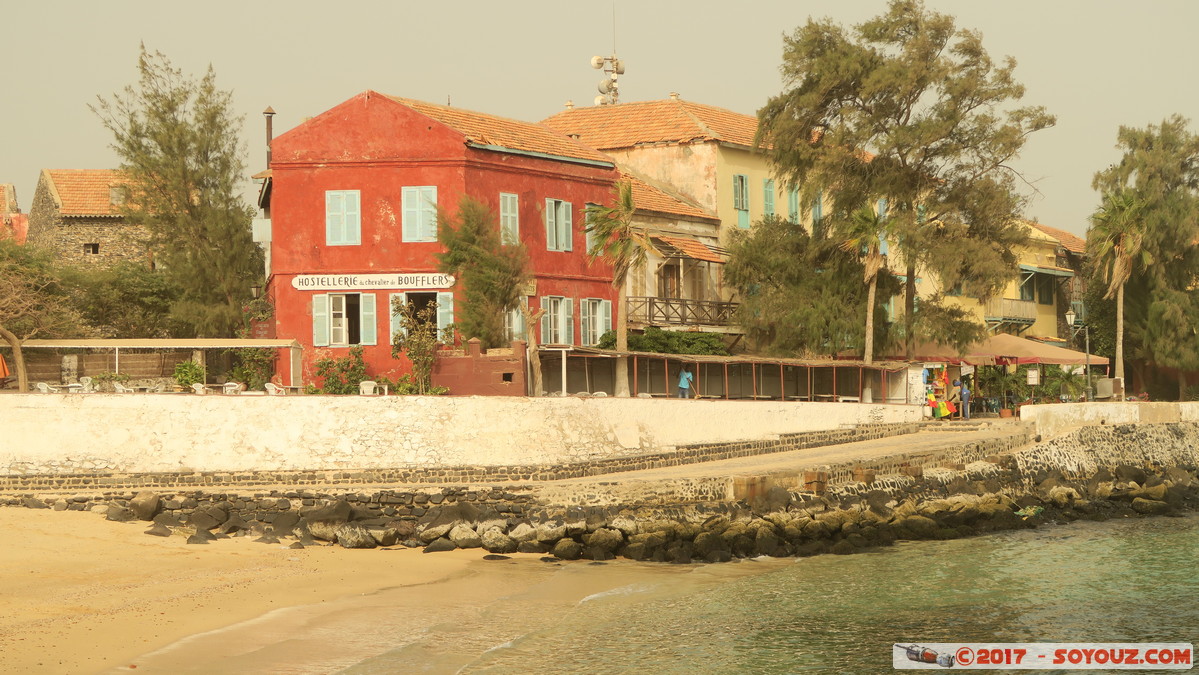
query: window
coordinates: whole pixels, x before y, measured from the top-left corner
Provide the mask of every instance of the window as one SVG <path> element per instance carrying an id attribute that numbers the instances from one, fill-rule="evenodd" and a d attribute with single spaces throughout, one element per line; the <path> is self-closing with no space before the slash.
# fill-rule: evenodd
<path id="1" fill-rule="evenodd" d="M 330 246 L 347 245 L 357 245 L 361 243 L 360 226 L 360 192 L 356 190 L 348 191 L 326 191 L 326 244 Z"/>
<path id="2" fill-rule="evenodd" d="M 115 206 L 123 206 L 128 199 L 129 193 L 128 187 L 124 186 L 109 186 L 109 193 L 110 205 Z"/>
<path id="3" fill-rule="evenodd" d="M 590 213 L 593 209 L 598 208 L 600 205 L 592 203 L 586 203 L 584 212 L 586 221 L 585 238 L 586 253 L 591 254 L 594 250 L 597 242 L 596 235 L 591 229 L 592 224 L 590 216 L 585 215 Z"/>
<path id="4" fill-rule="evenodd" d="M 764 215 L 772 217 L 775 213 L 775 205 L 774 201 L 775 195 L 775 187 L 774 180 L 766 178 L 763 182 L 764 204 Z"/>
<path id="5" fill-rule="evenodd" d="M 1038 303 L 1044 305 L 1053 305 L 1055 296 L 1056 286 L 1054 276 L 1046 274 L 1037 274 L 1036 279 Z"/>
<path id="6" fill-rule="evenodd" d="M 84 255 L 92 255 L 99 254 L 99 243 L 83 243 L 83 251 Z"/>
<path id="7" fill-rule="evenodd" d="M 748 229 L 750 225 L 749 206 L 748 177 L 745 175 L 737 174 L 733 176 L 733 187 L 734 207 L 737 212 L 738 223 L 738 227 Z"/>
<path id="8" fill-rule="evenodd" d="M 437 186 L 402 187 L 402 242 L 435 242 L 437 237 L 436 223 L 437 191 Z"/>
<path id="9" fill-rule="evenodd" d="M 817 195 L 812 207 L 812 222 L 814 226 L 820 223 L 823 218 L 822 211 L 823 193 L 821 190 Z"/>
<path id="10" fill-rule="evenodd" d="M 541 320 L 541 344 L 574 344 L 573 321 L 573 299 L 557 296 L 543 296 L 541 300 L 541 308 L 545 310 Z"/>
<path id="11" fill-rule="evenodd" d="M 1020 300 L 1025 301 L 1033 301 L 1035 292 L 1035 273 L 1026 272 L 1021 275 L 1020 292 Z"/>
<path id="12" fill-rule="evenodd" d="M 390 333 L 391 341 L 394 341 L 394 335 L 402 330 L 400 315 L 396 307 L 397 299 L 401 305 L 407 303 L 413 304 L 418 312 L 433 302 L 437 302 L 437 327 L 439 336 L 454 320 L 454 301 L 453 292 L 410 292 L 392 293 L 389 298 L 390 318 Z"/>
<path id="13" fill-rule="evenodd" d="M 505 335 L 508 340 L 528 340 L 527 335 L 525 318 L 521 308 L 523 306 L 527 307 L 527 298 L 520 298 L 518 301 L 518 306 L 511 309 L 505 313 Z"/>
<path id="14" fill-rule="evenodd" d="M 789 222 L 797 224 L 799 223 L 799 193 L 797 188 L 793 188 L 788 191 L 788 218 Z"/>
<path id="15" fill-rule="evenodd" d="M 518 195 L 509 193 L 500 193 L 500 213 L 501 243 L 505 245 L 514 245 L 519 243 Z"/>
<path id="16" fill-rule="evenodd" d="M 598 343 L 603 334 L 612 329 L 612 310 L 611 301 L 591 298 L 581 299 L 580 308 L 580 330 L 581 344 L 585 346 L 592 346 Z"/>
<path id="17" fill-rule="evenodd" d="M 313 346 L 327 346 L 372 345 L 376 344 L 376 328 L 375 295 L 371 293 L 341 293 L 339 294 L 318 294 L 313 296 L 312 305 L 313 331 Z"/>
<path id="18" fill-rule="evenodd" d="M 546 199 L 545 211 L 547 250 L 554 251 L 572 251 L 572 206 L 570 202 L 553 199 Z"/>

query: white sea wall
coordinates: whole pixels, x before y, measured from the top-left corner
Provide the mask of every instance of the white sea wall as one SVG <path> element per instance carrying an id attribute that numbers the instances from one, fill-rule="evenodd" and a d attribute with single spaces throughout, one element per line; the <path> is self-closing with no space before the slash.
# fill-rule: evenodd
<path id="1" fill-rule="evenodd" d="M 1082 426 L 1136 423 L 1199 422 L 1199 402 L 1170 403 L 1108 402 L 1062 404 L 1026 405 L 1020 408 L 1020 419 L 1035 424 L 1037 433 L 1046 438 L 1057 436 Z"/>
<path id="2" fill-rule="evenodd" d="M 281 471 L 409 467 L 522 465 L 576 462 L 668 451 L 682 445 L 769 439 L 781 434 L 836 429 L 845 425 L 916 422 L 922 418 L 920 406 L 875 404 L 596 398 L 278 396 L 163 394 L 0 394 L 0 476 L 112 473 Z"/>

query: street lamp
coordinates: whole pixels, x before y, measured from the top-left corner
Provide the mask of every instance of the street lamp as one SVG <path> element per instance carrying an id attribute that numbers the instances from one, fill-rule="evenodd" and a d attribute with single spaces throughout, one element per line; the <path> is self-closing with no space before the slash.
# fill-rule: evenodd
<path id="1" fill-rule="evenodd" d="M 1071 331 L 1072 337 L 1076 337 L 1079 330 L 1084 331 L 1085 339 L 1085 361 L 1086 391 L 1087 401 L 1090 402 L 1094 400 L 1091 385 L 1091 376 L 1089 366 L 1090 359 L 1089 336 L 1089 325 L 1084 323 L 1081 327 L 1075 327 L 1076 312 L 1072 308 L 1065 313 L 1065 318 Z"/>

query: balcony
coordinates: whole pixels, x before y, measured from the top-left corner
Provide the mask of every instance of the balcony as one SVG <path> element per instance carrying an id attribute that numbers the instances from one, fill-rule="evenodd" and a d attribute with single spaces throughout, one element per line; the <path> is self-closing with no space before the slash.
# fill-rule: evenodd
<path id="1" fill-rule="evenodd" d="M 990 327 L 995 328 L 1006 326 L 1013 326 L 1021 330 L 1025 329 L 1037 320 L 1037 306 L 1034 301 L 1030 301 L 1006 298 L 996 298 L 987 301 L 984 307 L 984 320 Z"/>
<path id="2" fill-rule="evenodd" d="M 648 325 L 663 326 L 685 325 L 690 326 L 733 326 L 733 316 L 738 303 L 728 302 L 652 297 L 627 297 L 629 322 Z"/>

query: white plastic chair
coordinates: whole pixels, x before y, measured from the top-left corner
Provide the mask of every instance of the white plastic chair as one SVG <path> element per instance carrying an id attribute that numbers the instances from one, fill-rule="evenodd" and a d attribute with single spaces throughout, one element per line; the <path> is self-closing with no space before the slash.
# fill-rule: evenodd
<path id="1" fill-rule="evenodd" d="M 207 389 L 203 383 L 196 382 L 191 385 L 194 393 L 201 395 L 207 395 Z"/>
<path id="2" fill-rule="evenodd" d="M 264 383 L 264 388 L 268 395 L 273 395 L 280 396 L 286 394 L 286 390 L 283 388 L 270 382 Z"/>
<path id="3" fill-rule="evenodd" d="M 59 388 L 51 386 L 46 383 L 42 382 L 38 382 L 35 386 L 39 393 L 57 393 L 60 391 Z"/>
<path id="4" fill-rule="evenodd" d="M 234 381 L 230 381 L 222 384 L 222 393 L 227 395 L 238 394 L 244 389 L 244 385 L 242 383 Z"/>
<path id="5" fill-rule="evenodd" d="M 114 391 L 117 393 L 135 393 L 136 390 L 134 388 L 128 387 L 123 384 L 119 382 L 114 381 L 113 384 Z"/>
<path id="6" fill-rule="evenodd" d="M 79 378 L 79 382 L 82 386 L 81 393 L 94 393 L 96 390 L 93 384 L 93 378 L 89 376 L 84 376 Z"/>
<path id="7" fill-rule="evenodd" d="M 373 381 L 362 381 L 360 384 L 360 395 L 375 395 L 376 393 L 377 383 Z"/>

